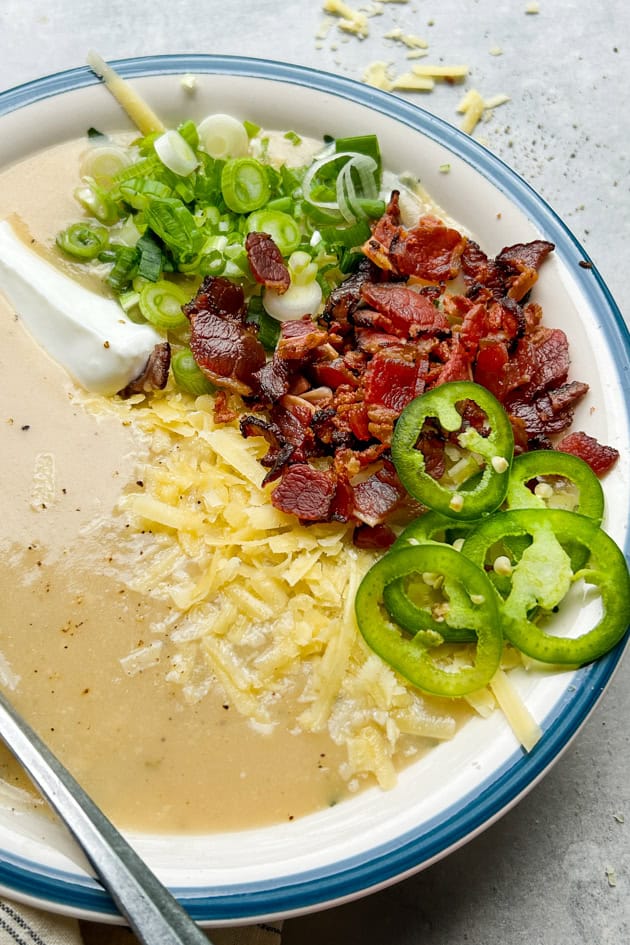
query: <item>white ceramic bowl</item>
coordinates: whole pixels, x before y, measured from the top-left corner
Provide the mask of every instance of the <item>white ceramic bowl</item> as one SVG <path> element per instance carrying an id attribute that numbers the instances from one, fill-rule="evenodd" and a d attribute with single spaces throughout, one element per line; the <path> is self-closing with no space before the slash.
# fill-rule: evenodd
<path id="1" fill-rule="evenodd" d="M 571 740 L 596 705 L 622 655 L 624 641 L 603 659 L 573 674 L 520 676 L 519 688 L 545 735 L 529 756 L 523 752 L 499 712 L 486 721 L 473 720 L 450 742 L 442 744 L 402 773 L 397 787 L 388 793 L 373 788 L 340 805 L 290 823 L 236 833 L 192 837 L 132 835 L 130 840 L 198 921 L 212 925 L 233 924 L 300 913 L 368 893 L 429 865 L 488 826 L 532 788 Z M 540 237 L 554 242 L 557 250 L 545 265 L 535 291 L 549 325 L 565 329 L 571 341 L 572 376 L 592 385 L 587 401 L 577 412 L 575 426 L 620 449 L 621 459 L 604 484 L 608 507 L 626 510 L 630 463 L 628 401 L 630 369 L 628 331 L 596 269 L 579 266 L 587 257 L 571 233 L 525 182 L 475 141 L 412 104 L 349 80 L 289 65 L 252 60 L 203 56 L 172 56 L 123 61 L 115 64 L 169 124 L 222 110 L 273 128 L 291 128 L 308 135 L 378 133 L 386 165 L 395 172 L 413 171 L 440 205 L 476 237 L 490 255 L 513 243 Z M 65 913 L 116 921 L 116 910 L 63 830 L 34 814 L 20 815 L 4 810 L 0 812 L 0 885 L 9 895 Z M 127 128 L 120 108 L 88 69 L 83 68 L 35 81 L 0 95 L 0 135 L 3 166 L 49 145 L 83 135 L 90 125 L 109 132 Z M 609 517 L 605 528 L 622 547 L 629 548 L 626 513 Z M 194 96 L 183 89 L 180 78 L 188 73 L 198 77 Z M 449 163 L 448 175 L 439 169 Z"/>

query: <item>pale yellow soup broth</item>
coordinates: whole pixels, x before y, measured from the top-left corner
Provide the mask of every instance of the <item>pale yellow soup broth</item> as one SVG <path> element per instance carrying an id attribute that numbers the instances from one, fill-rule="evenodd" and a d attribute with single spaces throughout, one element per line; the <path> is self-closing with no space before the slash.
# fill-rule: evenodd
<path id="1" fill-rule="evenodd" d="M 152 831 L 206 831 L 236 829 L 289 820 L 339 802 L 366 784 L 394 785 L 397 770 L 439 739 L 452 737 L 465 712 L 445 701 L 429 700 L 407 686 L 362 644 L 354 623 L 351 597 L 374 556 L 352 549 L 350 529 L 335 525 L 303 529 L 270 506 L 257 459 L 265 449 L 240 437 L 236 429 L 215 427 L 209 398 L 195 399 L 169 391 L 143 403 L 109 402 L 81 391 L 29 336 L 0 295 L 0 452 L 2 456 L 0 682 L 10 698 L 109 816 L 122 827 Z M 77 268 L 59 258 L 53 245 L 56 232 L 80 216 L 72 199 L 83 140 L 50 149 L 0 174 L 0 219 L 16 214 L 34 247 L 77 275 Z M 0 756 L 0 779 L 23 788 L 29 783 L 5 750 Z"/>

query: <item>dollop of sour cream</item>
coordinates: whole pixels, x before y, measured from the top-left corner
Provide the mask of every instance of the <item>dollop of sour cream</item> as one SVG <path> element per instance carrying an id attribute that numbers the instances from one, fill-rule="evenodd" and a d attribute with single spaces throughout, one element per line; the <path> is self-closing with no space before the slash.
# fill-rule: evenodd
<path id="1" fill-rule="evenodd" d="M 0 222 L 0 289 L 34 340 L 82 387 L 92 392 L 108 395 L 116 393 L 141 374 L 154 347 L 165 340 L 162 334 L 151 325 L 133 323 L 115 300 L 99 296 L 70 278 L 27 246 L 19 237 L 7 219 Z"/>

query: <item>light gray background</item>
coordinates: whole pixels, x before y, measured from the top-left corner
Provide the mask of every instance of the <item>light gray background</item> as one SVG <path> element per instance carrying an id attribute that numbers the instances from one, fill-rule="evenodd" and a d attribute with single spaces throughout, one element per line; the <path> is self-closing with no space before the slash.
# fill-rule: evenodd
<path id="1" fill-rule="evenodd" d="M 428 62 L 466 62 L 473 72 L 465 87 L 475 86 L 487 97 L 504 91 L 511 98 L 475 134 L 537 189 L 572 229 L 602 273 L 623 312 L 630 318 L 630 185 L 629 176 L 630 112 L 627 95 L 630 40 L 630 14 L 626 0 L 538 0 L 539 14 L 526 14 L 527 0 L 425 0 L 383 4 L 381 15 L 370 19 L 370 36 L 362 41 L 333 29 L 319 42 L 315 36 L 325 18 L 319 0 L 107 0 L 0 0 L 0 89 L 83 64 L 87 48 L 95 48 L 107 59 L 175 52 L 235 54 L 295 62 L 360 79 L 367 63 L 378 59 L 392 62 L 397 74 L 408 69 L 404 47 L 382 38 L 393 26 L 423 37 L 430 43 Z M 551 772 L 520 805 L 473 842 L 425 872 L 373 896 L 328 911 L 286 921 L 283 945 L 465 945 L 621 945 L 630 941 L 630 662 L 626 659 L 596 712 Z M 430 94 L 405 96 L 450 122 L 460 123 L 455 110 L 463 89 L 442 85 Z"/>

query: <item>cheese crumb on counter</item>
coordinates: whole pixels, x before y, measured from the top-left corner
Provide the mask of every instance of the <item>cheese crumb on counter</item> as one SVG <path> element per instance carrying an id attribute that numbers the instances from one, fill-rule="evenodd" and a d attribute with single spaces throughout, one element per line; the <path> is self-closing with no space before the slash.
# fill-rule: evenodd
<path id="1" fill-rule="evenodd" d="M 424 38 L 411 34 L 403 33 L 402 29 L 398 27 L 389 31 L 389 32 L 384 33 L 384 38 L 393 40 L 401 43 L 411 49 L 428 49 L 429 44 Z"/>
<path id="2" fill-rule="evenodd" d="M 364 83 L 381 90 L 388 91 L 392 89 L 392 80 L 390 76 L 390 70 L 391 64 L 380 59 L 369 64 L 366 68 L 361 79 Z"/>
<path id="3" fill-rule="evenodd" d="M 323 7 L 324 12 L 332 14 L 340 18 L 338 28 L 343 31 L 356 35 L 358 38 L 363 39 L 367 37 L 369 33 L 368 18 L 366 13 L 351 7 L 342 0 L 324 0 Z"/>
<path id="4" fill-rule="evenodd" d="M 477 89 L 471 88 L 463 97 L 460 101 L 456 109 L 458 114 L 464 115 L 460 128 L 468 134 L 472 134 L 480 120 L 493 109 L 509 101 L 509 96 L 502 94 L 496 95 L 488 99 L 484 99 Z"/>

